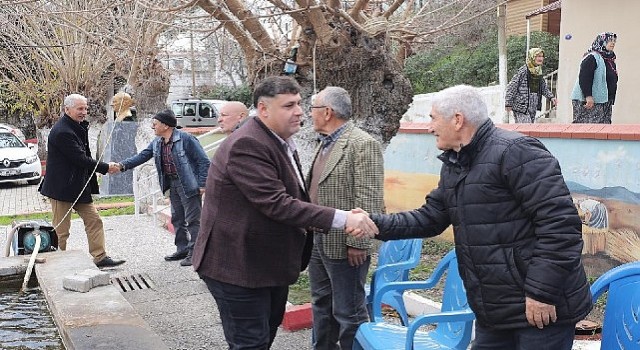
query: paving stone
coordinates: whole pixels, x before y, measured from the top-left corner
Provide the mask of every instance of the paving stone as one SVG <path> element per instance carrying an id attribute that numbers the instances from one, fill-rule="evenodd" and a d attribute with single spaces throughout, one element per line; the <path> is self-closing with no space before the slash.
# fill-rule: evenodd
<path id="1" fill-rule="evenodd" d="M 87 269 L 77 274 L 79 275 L 88 277 L 91 281 L 92 288 L 100 286 L 109 285 L 110 283 L 110 273 L 106 272 L 95 269 Z"/>
<path id="2" fill-rule="evenodd" d="M 63 288 L 67 290 L 80 292 L 85 293 L 92 289 L 92 282 L 90 277 L 85 275 L 75 274 L 74 275 L 66 276 L 63 280 Z"/>

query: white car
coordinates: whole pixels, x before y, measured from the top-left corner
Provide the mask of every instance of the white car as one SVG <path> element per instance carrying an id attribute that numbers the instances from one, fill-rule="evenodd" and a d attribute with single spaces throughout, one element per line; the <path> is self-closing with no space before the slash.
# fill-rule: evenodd
<path id="1" fill-rule="evenodd" d="M 19 129 L 11 125 L 7 124 L 0 123 L 0 131 L 8 131 L 15 135 L 23 142 L 26 140 L 24 135 L 22 131 Z"/>
<path id="2" fill-rule="evenodd" d="M 0 129 L 0 183 L 5 183 L 9 182 L 16 183 L 26 181 L 29 185 L 34 185 L 40 182 L 42 175 L 42 168 L 40 160 L 36 152 L 32 147 L 28 146 L 12 133 L 4 130 Z"/>

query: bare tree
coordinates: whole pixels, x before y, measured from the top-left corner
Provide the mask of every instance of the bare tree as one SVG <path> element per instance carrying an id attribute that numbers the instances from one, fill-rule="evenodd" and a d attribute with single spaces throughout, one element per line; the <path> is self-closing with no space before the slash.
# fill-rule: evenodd
<path id="1" fill-rule="evenodd" d="M 303 97 L 308 98 L 316 91 L 328 85 L 342 86 L 351 92 L 354 105 L 356 123 L 384 142 L 388 142 L 398 129 L 400 119 L 411 101 L 412 95 L 410 84 L 402 74 L 400 64 L 393 59 L 383 36 L 377 37 L 357 30 L 339 14 L 340 7 L 319 6 L 313 2 L 300 1 L 288 4 L 278 0 L 249 3 L 238 0 L 215 1 L 197 0 L 196 4 L 216 19 L 239 44 L 245 58 L 248 82 L 251 86 L 266 76 L 282 74 L 287 59 L 294 59 L 297 66 L 295 77 L 303 87 Z M 309 141 L 316 138 L 309 121 L 298 136 L 304 140 Z M 301 146 L 308 149 L 300 154 L 310 154 L 311 142 L 303 142 Z M 295 47 L 296 57 L 292 57 L 292 52 Z M 303 163 L 308 164 L 308 160 L 303 159 Z M 288 28 L 289 32 L 281 31 Z"/>
<path id="2" fill-rule="evenodd" d="M 6 62 L 0 70 L 0 78 L 7 89 L 25 109 L 33 110 L 40 126 L 51 125 L 59 115 L 62 98 L 69 93 L 81 93 L 90 99 L 91 116 L 98 116 L 98 121 L 104 121 L 104 105 L 115 80 L 130 84 L 137 91 L 138 110 L 154 109 L 161 100 L 163 105 L 168 89 L 168 77 L 154 59 L 158 51 L 157 39 L 172 18 L 174 14 L 152 12 L 130 0 L 50 0 L 36 1 L 0 2 L 0 22 L 3 29 L 0 33 L 0 61 Z"/>
<path id="3" fill-rule="evenodd" d="M 307 97 L 328 85 L 337 85 L 346 88 L 351 94 L 354 104 L 356 123 L 386 143 L 395 135 L 399 126 L 399 121 L 407 109 L 413 95 L 409 81 L 403 76 L 402 65 L 405 58 L 412 54 L 412 46 L 426 42 L 429 37 L 466 22 L 492 9 L 495 3 L 483 6 L 484 2 L 465 0 L 417 2 L 413 0 L 356 0 L 350 1 L 328 0 L 268 0 L 252 2 L 237 0 L 194 0 L 189 3 L 195 4 L 211 15 L 236 39 L 243 51 L 248 68 L 247 77 L 251 85 L 266 76 L 281 74 L 287 60 L 294 59 L 297 66 L 295 77 L 305 89 L 303 96 Z"/>
<path id="4" fill-rule="evenodd" d="M 223 27 L 211 35 L 206 41 L 207 47 L 211 49 L 209 52 L 215 52 L 219 54 L 215 55 L 208 54 L 212 59 L 212 64 L 217 74 L 225 77 L 224 81 L 229 82 L 233 87 L 237 87 L 247 81 L 247 69 L 242 50 L 236 41 L 229 34 Z"/>
<path id="5" fill-rule="evenodd" d="M 84 93 L 99 106 L 104 105 L 105 94 L 114 80 L 132 85 L 139 112 L 153 111 L 163 106 L 168 90 L 168 75 L 156 57 L 159 51 L 158 38 L 170 25 L 183 30 L 194 30 L 216 36 L 220 61 L 238 64 L 237 53 L 226 42 L 224 35 L 232 35 L 242 52 L 247 70 L 231 69 L 245 77 L 250 85 L 269 75 L 281 74 L 288 59 L 297 66 L 294 77 L 304 86 L 303 96 L 307 98 L 327 85 L 339 85 L 350 91 L 354 104 L 356 122 L 385 143 L 394 136 L 413 95 L 410 84 L 402 73 L 402 61 L 412 53 L 415 46 L 428 42 L 430 38 L 469 21 L 493 9 L 496 4 L 475 0 L 350 0 L 114 0 L 38 0 L 0 1 L 0 21 L 4 29 L 0 34 L 0 60 L 13 63 L 0 68 L 0 77 L 8 89 L 26 106 L 30 106 L 42 120 L 43 125 L 49 124 L 57 114 L 62 96 L 71 92 Z M 180 28 L 182 20 L 188 20 L 189 27 Z"/>

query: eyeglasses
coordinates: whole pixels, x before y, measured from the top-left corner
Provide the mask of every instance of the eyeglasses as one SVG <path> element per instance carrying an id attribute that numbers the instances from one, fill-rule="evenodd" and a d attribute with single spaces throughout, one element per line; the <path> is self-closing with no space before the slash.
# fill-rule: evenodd
<path id="1" fill-rule="evenodd" d="M 311 106 L 309 107 L 309 111 L 310 113 L 313 109 L 318 108 L 326 108 L 329 106 L 321 105 L 319 106 Z"/>

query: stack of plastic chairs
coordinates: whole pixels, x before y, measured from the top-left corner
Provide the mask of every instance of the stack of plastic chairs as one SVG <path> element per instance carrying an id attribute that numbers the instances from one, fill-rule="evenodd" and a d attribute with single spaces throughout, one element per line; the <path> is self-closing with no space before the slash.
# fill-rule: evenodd
<path id="1" fill-rule="evenodd" d="M 372 313 L 372 305 L 374 296 L 381 287 L 393 282 L 408 281 L 410 270 L 416 267 L 420 262 L 423 239 L 407 239 L 405 240 L 394 240 L 385 242 L 379 247 L 378 255 L 377 268 L 373 273 L 367 296 L 367 306 L 370 316 Z M 402 324 L 407 324 L 408 316 L 402 297 L 402 291 L 391 291 L 383 296 L 381 300 L 383 304 L 394 309 L 400 315 Z"/>
<path id="2" fill-rule="evenodd" d="M 457 349 L 464 350 L 470 344 L 475 316 L 469 308 L 465 290 L 458 272 L 458 266 L 455 251 L 452 250 L 441 260 L 430 277 L 424 281 L 405 281 L 389 283 L 375 290 L 372 303 L 372 321 L 362 324 L 357 331 L 353 349 L 390 350 Z M 385 293 L 401 293 L 410 289 L 415 290 L 433 288 L 443 276 L 446 270 L 447 274 L 444 289 L 442 307 L 440 313 L 419 316 L 412 320 L 408 321 L 406 326 L 387 322 L 382 317 L 382 303 Z M 432 325 L 433 330 L 423 330 L 419 328 L 426 325 Z"/>

